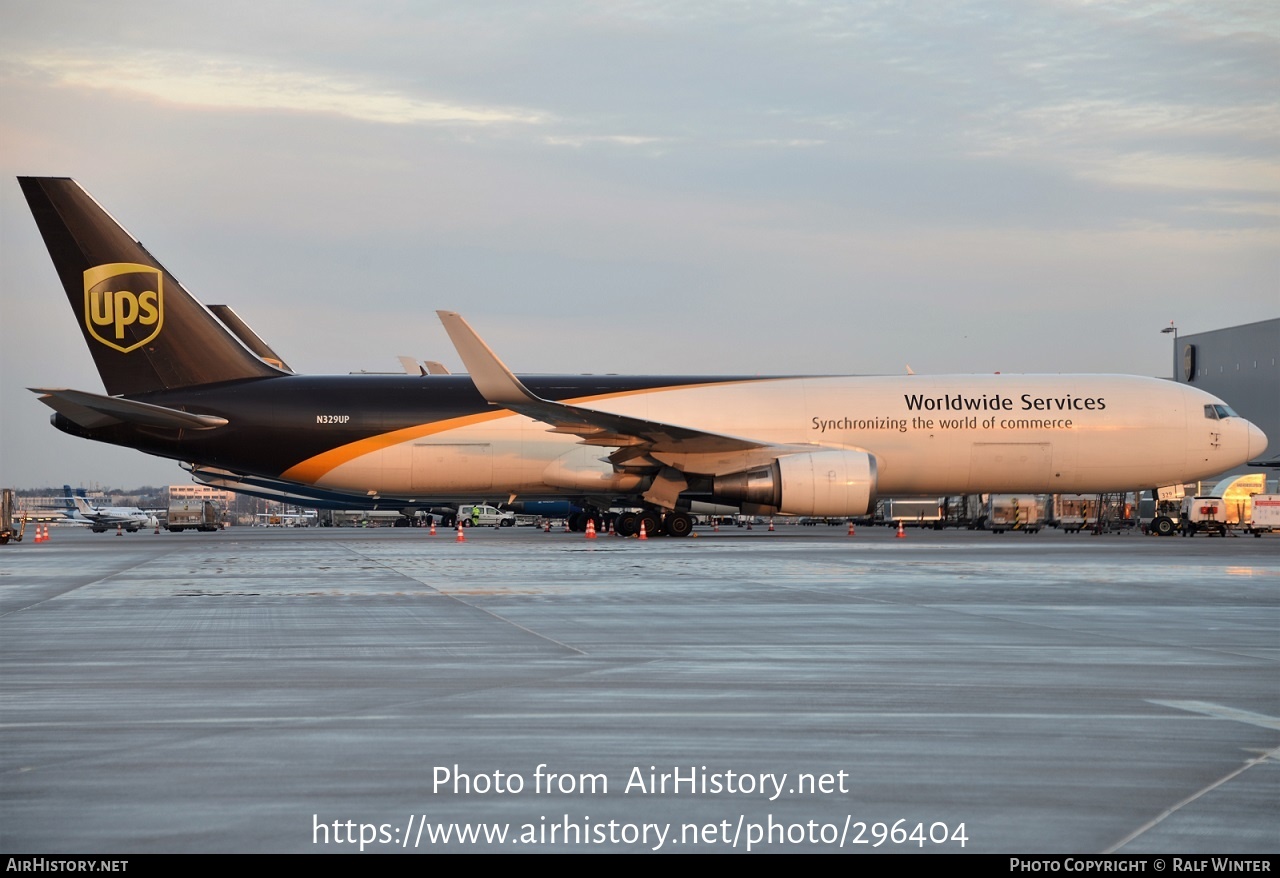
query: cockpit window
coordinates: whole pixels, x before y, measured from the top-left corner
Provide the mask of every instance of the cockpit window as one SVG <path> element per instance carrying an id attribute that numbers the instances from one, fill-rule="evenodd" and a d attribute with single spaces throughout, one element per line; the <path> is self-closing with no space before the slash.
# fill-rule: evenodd
<path id="1" fill-rule="evenodd" d="M 1210 404 L 1206 404 L 1204 407 L 1204 414 L 1207 419 L 1217 420 L 1219 417 L 1216 410 L 1217 406 Z"/>
<path id="2" fill-rule="evenodd" d="M 1229 406 L 1221 404 L 1206 404 L 1204 407 L 1204 413 L 1206 418 L 1215 420 L 1233 417 L 1240 417 Z"/>

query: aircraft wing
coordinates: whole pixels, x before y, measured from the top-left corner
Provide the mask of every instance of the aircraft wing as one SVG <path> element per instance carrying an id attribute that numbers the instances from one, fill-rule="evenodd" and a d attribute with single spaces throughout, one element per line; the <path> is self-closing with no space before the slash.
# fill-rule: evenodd
<path id="1" fill-rule="evenodd" d="M 24 520 L 30 522 L 39 522 L 64 521 L 69 520 L 65 510 L 41 509 L 19 509 L 14 511 L 13 516 L 15 521 Z"/>
<path id="2" fill-rule="evenodd" d="M 688 427 L 646 420 L 543 399 L 531 392 L 506 366 L 457 312 L 437 311 L 439 316 L 478 390 L 491 404 L 503 407 L 551 425 L 551 432 L 579 435 L 585 444 L 620 448 L 639 447 L 659 453 L 706 454 L 749 451 L 769 447 L 770 443 L 709 432 Z"/>

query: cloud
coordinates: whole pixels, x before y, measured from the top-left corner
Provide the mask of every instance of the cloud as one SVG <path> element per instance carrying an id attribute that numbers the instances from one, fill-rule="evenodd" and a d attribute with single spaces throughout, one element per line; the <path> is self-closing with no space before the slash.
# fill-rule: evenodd
<path id="1" fill-rule="evenodd" d="M 1085 162 L 1079 167 L 1085 176 L 1111 183 L 1128 186 L 1224 192 L 1280 194 L 1280 163 L 1253 159 L 1143 153 L 1112 156 L 1093 164 Z"/>
<path id="2" fill-rule="evenodd" d="M 670 138 L 635 135 L 549 135 L 543 139 L 548 145 L 580 148 L 598 144 L 629 147 L 644 146 L 651 146 L 671 142 Z"/>
<path id="3" fill-rule="evenodd" d="M 1212 107 L 1173 103 L 1124 102 L 1117 100 L 1080 100 L 1028 108 L 1020 112 L 990 114 L 992 125 L 977 125 L 967 133 L 972 156 L 993 158 L 1020 157 L 1059 167 L 1078 178 L 1124 188 L 1147 188 L 1174 191 L 1280 194 L 1280 163 L 1274 158 L 1280 131 L 1280 103 Z"/>
<path id="4" fill-rule="evenodd" d="M 917 371 L 1089 368 L 1153 373 L 1168 366 L 1166 320 L 1202 330 L 1274 314 L 1280 183 L 1280 18 L 1266 1 L 963 0 L 933 5 L 776 0 L 754 3 L 549 0 L 545 3 L 263 4 L 57 0 L 15 6 L 0 34 L 0 169 L 9 174 L 74 174 L 197 291 L 227 297 L 302 372 L 394 367 L 394 353 L 448 358 L 450 343 L 429 317 L 432 307 L 464 307 L 523 368 L 637 371 L 863 371 L 899 367 L 907 350 Z M 41 290 L 0 319 L 1 481 L 71 478 L 70 464 L 122 453 L 57 434 L 25 384 L 97 388 L 98 378 L 67 307 L 13 180 L 0 188 L 0 261 L 7 290 Z"/>
<path id="5" fill-rule="evenodd" d="M 430 100 L 386 88 L 354 75 L 343 76 L 282 68 L 258 62 L 216 57 L 133 52 L 83 57 L 55 54 L 11 59 L 12 65 L 50 78 L 54 84 L 73 88 L 114 90 L 178 105 L 216 109 L 282 111 L 339 115 L 361 121 L 385 124 L 454 125 L 481 126 L 504 125 L 537 126 L 550 121 L 550 114 L 531 108 L 472 105 Z"/>

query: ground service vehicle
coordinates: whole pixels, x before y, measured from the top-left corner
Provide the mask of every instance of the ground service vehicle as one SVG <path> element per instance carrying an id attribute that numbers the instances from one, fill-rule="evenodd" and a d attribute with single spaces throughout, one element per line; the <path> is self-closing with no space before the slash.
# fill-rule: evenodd
<path id="1" fill-rule="evenodd" d="M 1252 498 L 1252 518 L 1247 530 L 1257 537 L 1264 533 L 1272 533 L 1280 531 L 1280 495 L 1254 494 Z"/>
<path id="2" fill-rule="evenodd" d="M 985 510 L 985 528 L 994 533 L 1001 533 L 1007 530 L 1020 530 L 1030 533 L 1037 533 L 1043 525 L 1044 517 L 1044 499 L 1035 495 L 991 495 L 987 502 Z"/>
<path id="3" fill-rule="evenodd" d="M 912 526 L 941 528 L 943 519 L 943 503 L 938 497 L 931 498 L 886 499 L 882 503 L 883 522 L 890 525 L 900 522 L 905 525 Z"/>
<path id="4" fill-rule="evenodd" d="M 469 374 L 308 376 L 291 373 L 254 352 L 71 179 L 22 177 L 19 181 L 107 393 L 58 388 L 33 389 L 54 412 L 53 426 L 75 436 L 121 445 L 186 463 L 198 482 L 260 496 L 306 498 L 337 508 L 417 510 L 470 497 L 503 496 L 525 500 L 570 500 L 593 516 L 614 507 L 643 509 L 615 522 L 624 535 L 643 520 L 649 534 L 688 535 L 693 502 L 712 502 L 752 515 L 865 516 L 879 497 L 1111 491 L 1184 482 L 1223 472 L 1263 452 L 1267 437 L 1220 400 L 1189 385 L 1122 375 L 697 376 L 553 375 L 517 377 L 456 312 L 437 312 Z M 585 349 L 609 350 L 604 337 Z"/>
<path id="5" fill-rule="evenodd" d="M 1192 536 L 1201 532 L 1213 535 L 1225 536 L 1227 531 L 1227 509 L 1225 499 L 1216 497 L 1184 497 L 1182 501 L 1178 526 L 1182 536 Z"/>
<path id="6" fill-rule="evenodd" d="M 496 507 L 486 504 L 463 504 L 458 508 L 457 520 L 464 527 L 474 526 L 511 527 L 516 524 L 517 517 L 514 512 L 500 510 Z"/>
<path id="7" fill-rule="evenodd" d="M 187 529 L 192 529 L 204 532 L 211 532 L 221 529 L 221 514 L 216 502 L 209 500 L 186 499 L 172 502 L 169 507 L 166 529 L 172 532 L 180 532 Z"/>
<path id="8" fill-rule="evenodd" d="M 1053 524 L 1067 533 L 1078 533 L 1087 526 L 1091 517 L 1096 521 L 1099 517 L 1097 495 L 1069 494 L 1058 494 L 1053 497 Z"/>
<path id="9" fill-rule="evenodd" d="M 10 489 L 3 489 L 0 493 L 0 545 L 4 545 L 12 541 L 21 542 L 25 533 L 26 518 L 23 519 L 18 529 L 14 530 L 14 519 L 17 511 L 14 492 Z"/>

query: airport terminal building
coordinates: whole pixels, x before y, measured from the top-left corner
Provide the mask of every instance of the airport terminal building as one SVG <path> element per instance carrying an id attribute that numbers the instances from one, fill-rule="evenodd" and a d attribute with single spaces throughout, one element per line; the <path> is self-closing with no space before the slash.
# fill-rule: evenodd
<path id="1" fill-rule="evenodd" d="M 1242 417 L 1254 423 L 1268 436 L 1269 444 L 1263 460 L 1280 463 L 1280 330 L 1280 317 L 1253 323 L 1177 337 L 1174 348 L 1173 378 L 1180 383 L 1187 383 L 1222 398 Z M 1237 470 L 1242 472 L 1252 468 L 1242 467 Z"/>

